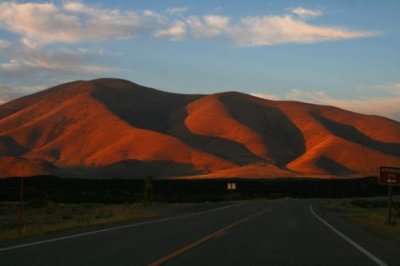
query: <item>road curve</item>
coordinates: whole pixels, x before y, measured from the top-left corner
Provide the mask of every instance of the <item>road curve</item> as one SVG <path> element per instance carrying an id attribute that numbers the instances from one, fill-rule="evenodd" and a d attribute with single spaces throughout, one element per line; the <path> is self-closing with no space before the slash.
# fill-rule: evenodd
<path id="1" fill-rule="evenodd" d="M 275 200 L 246 202 L 206 211 L 116 227 L 82 233 L 72 236 L 49 240 L 45 239 L 35 243 L 19 243 L 11 247 L 0 246 L 0 265 L 129 265 L 299 265 L 400 265 L 398 261 L 398 243 L 387 239 L 379 238 L 343 220 L 323 212 L 319 208 L 319 200 Z M 346 240 L 343 236 L 347 237 L 350 241 Z"/>

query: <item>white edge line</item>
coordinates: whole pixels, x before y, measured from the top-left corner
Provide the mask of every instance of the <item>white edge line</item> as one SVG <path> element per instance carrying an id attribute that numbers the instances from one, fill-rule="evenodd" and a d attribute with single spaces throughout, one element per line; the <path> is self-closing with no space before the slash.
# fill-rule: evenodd
<path id="1" fill-rule="evenodd" d="M 370 252 L 341 232 L 326 221 L 318 215 L 316 213 L 313 209 L 311 204 L 310 203 L 309 208 L 310 210 L 313 215 L 324 224 L 346 241 L 357 249 L 377 264 L 381 266 L 388 266 L 387 264 L 378 258 Z"/>
<path id="2" fill-rule="evenodd" d="M 65 240 L 82 237 L 101 233 L 111 231 L 139 226 L 157 223 L 178 219 L 194 216 L 200 215 L 225 209 L 245 204 L 244 202 L 239 204 L 233 204 L 225 206 L 204 211 L 186 214 L 178 216 L 149 221 L 145 222 L 129 224 L 125 225 L 108 228 L 76 234 L 66 236 L 62 237 L 52 238 L 45 240 L 32 242 L 23 244 L 0 248 L 0 252 L 17 249 L 27 247 L 39 245 L 47 243 L 55 242 Z"/>

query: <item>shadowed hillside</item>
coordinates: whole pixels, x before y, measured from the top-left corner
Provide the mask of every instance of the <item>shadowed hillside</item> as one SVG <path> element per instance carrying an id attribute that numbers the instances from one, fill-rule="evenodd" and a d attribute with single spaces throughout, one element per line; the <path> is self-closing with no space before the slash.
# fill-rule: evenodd
<path id="1" fill-rule="evenodd" d="M 115 79 L 99 79 L 90 81 L 77 81 L 64 84 L 0 105 L 0 177 L 23 175 L 54 174 L 63 176 L 86 178 L 141 178 L 147 174 L 158 178 L 173 177 L 202 178 L 231 177 L 328 177 L 376 175 L 380 165 L 400 165 L 400 123 L 382 117 L 362 115 L 332 107 L 293 102 L 269 101 L 241 93 L 231 92 L 208 95 L 186 95 L 165 92 L 141 86 L 125 80 Z"/>
<path id="2" fill-rule="evenodd" d="M 252 97 L 234 93 L 232 94 L 223 94 L 221 100 L 228 109 L 233 118 L 236 120 L 252 129 L 260 135 L 262 140 L 262 144 L 266 147 L 271 162 L 279 166 L 283 167 L 289 162 L 296 158 L 305 152 L 305 146 L 304 139 L 300 131 L 282 111 L 276 107 L 267 105 L 266 101 L 262 103 Z"/>

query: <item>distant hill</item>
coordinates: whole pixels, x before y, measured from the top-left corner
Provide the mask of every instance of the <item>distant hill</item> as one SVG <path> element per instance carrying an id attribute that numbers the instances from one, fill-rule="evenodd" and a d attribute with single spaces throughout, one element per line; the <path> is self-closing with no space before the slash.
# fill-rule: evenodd
<path id="1" fill-rule="evenodd" d="M 400 165 L 400 123 L 383 117 L 359 114 L 333 107 L 286 101 L 271 101 L 236 92 L 228 92 L 209 95 L 189 95 L 169 93 L 141 86 L 125 80 L 115 79 L 99 79 L 90 81 L 73 81 L 0 105 L 0 177 L 46 174 L 71 177 L 94 178 L 141 178 L 147 174 L 157 178 L 174 177 L 199 178 L 234 177 L 258 178 L 269 177 L 346 177 L 376 175 L 380 165 Z"/>

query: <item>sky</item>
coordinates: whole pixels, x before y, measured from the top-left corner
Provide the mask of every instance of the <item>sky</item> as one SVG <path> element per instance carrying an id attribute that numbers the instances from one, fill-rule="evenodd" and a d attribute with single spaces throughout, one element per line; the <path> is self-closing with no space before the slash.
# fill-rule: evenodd
<path id="1" fill-rule="evenodd" d="M 90 1 L 0 1 L 0 104 L 25 95 L 62 83 L 74 80 L 88 80 L 101 77 L 111 77 L 127 79 L 139 84 L 171 92 L 205 94 L 226 91 L 238 91 L 274 100 L 293 100 L 334 106 L 362 113 L 383 115 L 400 122 L 400 0 L 327 0 L 323 1 L 275 0 L 208 0 L 186 1 L 182 0 Z"/>

